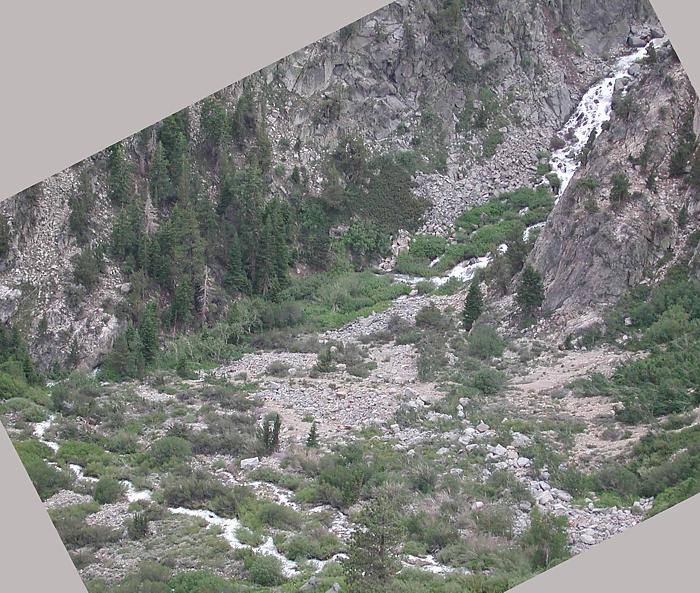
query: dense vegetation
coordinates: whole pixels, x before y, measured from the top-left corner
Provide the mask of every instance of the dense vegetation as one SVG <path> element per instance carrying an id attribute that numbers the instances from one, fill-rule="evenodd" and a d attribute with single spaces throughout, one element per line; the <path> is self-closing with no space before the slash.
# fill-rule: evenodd
<path id="1" fill-rule="evenodd" d="M 309 195 L 307 173 L 297 167 L 286 181 L 273 170 L 271 148 L 264 122 L 265 98 L 247 87 L 233 108 L 216 95 L 203 102 L 200 129 L 195 132 L 185 110 L 140 133 L 132 145 L 116 144 L 109 149 L 106 161 L 108 191 L 116 215 L 109 245 L 91 245 L 86 228 L 95 200 L 86 172 L 81 177 L 79 190 L 71 202 L 70 227 L 83 251 L 74 259 L 74 280 L 85 291 L 93 291 L 99 284 L 106 256 L 118 263 L 132 286 L 126 301 L 118 313 L 129 325 L 115 345 L 115 352 L 104 368 L 108 377 L 139 376 L 155 362 L 159 335 L 165 332 L 180 333 L 210 329 L 218 321 L 229 319 L 248 306 L 264 317 L 304 289 L 304 281 L 293 280 L 290 269 L 298 265 L 316 272 L 327 272 L 334 285 L 366 283 L 367 279 L 340 278 L 364 267 L 388 249 L 390 237 L 400 228 L 416 229 L 426 204 L 412 194 L 412 179 L 419 162 L 412 153 L 370 154 L 362 141 L 346 136 L 324 163 L 325 185 L 319 198 Z M 289 193 L 284 200 L 270 194 L 272 181 L 285 183 Z M 144 171 L 135 169 L 133 151 L 146 153 Z M 348 303 L 332 303 L 332 311 L 348 312 L 352 305 Z M 344 233 L 332 239 L 332 227 L 348 228 Z M 301 140 L 282 149 L 300 151 Z M 367 297 L 363 306 L 374 305 Z"/>
<path id="2" fill-rule="evenodd" d="M 607 336 L 593 335 L 587 338 L 614 340 L 626 334 L 628 338 L 623 346 L 633 351 L 644 351 L 646 355 L 619 366 L 609 380 L 596 375 L 587 381 L 579 381 L 576 386 L 583 395 L 606 395 L 621 403 L 616 412 L 619 419 L 628 423 L 648 422 L 659 416 L 688 411 L 699 404 L 700 376 L 697 371 L 700 361 L 700 283 L 689 276 L 687 265 L 680 264 L 668 272 L 664 279 L 656 285 L 641 285 L 626 295 L 608 316 L 608 332 Z"/>
<path id="3" fill-rule="evenodd" d="M 399 256 L 396 268 L 399 272 L 423 276 L 433 276 L 442 274 L 460 262 L 471 258 L 482 257 L 497 250 L 500 245 L 507 244 L 510 254 L 506 253 L 512 272 L 508 279 L 522 267 L 527 248 L 522 236 L 528 227 L 545 221 L 554 204 L 554 197 L 549 187 L 541 186 L 535 189 L 525 187 L 513 192 L 501 194 L 480 205 L 467 209 L 456 221 L 455 243 L 449 246 L 442 238 L 423 236 L 418 236 L 408 252 Z M 440 259 L 431 266 L 431 260 Z"/>

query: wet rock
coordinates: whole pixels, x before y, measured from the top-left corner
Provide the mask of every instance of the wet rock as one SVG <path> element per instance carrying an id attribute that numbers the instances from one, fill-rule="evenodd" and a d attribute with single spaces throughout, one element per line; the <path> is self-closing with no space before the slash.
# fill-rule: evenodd
<path id="1" fill-rule="evenodd" d="M 638 48 L 643 47 L 647 44 L 646 40 L 641 37 L 637 35 L 630 35 L 627 39 L 627 43 L 629 46 Z"/>

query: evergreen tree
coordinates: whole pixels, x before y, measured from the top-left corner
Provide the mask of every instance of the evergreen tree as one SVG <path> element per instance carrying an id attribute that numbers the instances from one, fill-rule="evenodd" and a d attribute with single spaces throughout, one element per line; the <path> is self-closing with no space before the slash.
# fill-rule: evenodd
<path id="1" fill-rule="evenodd" d="M 176 204 L 169 222 L 169 234 L 167 247 L 161 254 L 165 257 L 170 257 L 171 263 L 171 275 L 176 280 L 184 275 L 189 276 L 191 280 L 199 278 L 204 270 L 205 258 L 204 240 L 201 234 L 199 222 L 196 215 L 196 211 L 193 200 L 188 200 Z"/>
<path id="2" fill-rule="evenodd" d="M 89 239 L 91 226 L 90 221 L 91 214 L 94 206 L 95 198 L 91 185 L 89 177 L 86 171 L 82 171 L 80 175 L 78 191 L 70 196 L 69 203 L 70 208 L 69 221 L 69 229 L 75 237 L 79 245 L 85 245 Z"/>
<path id="3" fill-rule="evenodd" d="M 0 363 L 4 366 L 8 363 L 13 362 L 17 364 L 25 379 L 32 384 L 37 383 L 41 380 L 41 376 L 36 370 L 25 343 L 16 327 L 12 327 L 8 324 L 0 323 Z"/>
<path id="4" fill-rule="evenodd" d="M 281 417 L 279 414 L 275 414 L 273 423 L 272 436 L 272 441 L 271 445 L 273 450 L 275 450 L 279 447 L 281 431 Z"/>
<path id="5" fill-rule="evenodd" d="M 103 268 L 103 260 L 101 251 L 89 247 L 85 247 L 81 252 L 73 258 L 74 272 L 74 279 L 76 283 L 82 285 L 89 291 L 93 289 L 99 281 L 99 276 Z"/>
<path id="6" fill-rule="evenodd" d="M 225 107 L 221 99 L 215 96 L 210 96 L 203 101 L 202 106 L 200 122 L 201 130 L 206 149 L 212 157 L 218 157 L 227 132 L 227 115 Z"/>
<path id="7" fill-rule="evenodd" d="M 195 296 L 194 289 L 191 281 L 189 277 L 185 275 L 181 279 L 175 290 L 174 296 L 172 301 L 171 310 L 171 322 L 173 326 L 186 326 L 191 322 Z"/>
<path id="8" fill-rule="evenodd" d="M 225 283 L 226 287 L 231 291 L 241 293 L 247 293 L 250 289 L 250 285 L 249 280 L 244 270 L 241 251 L 237 233 L 234 232 L 232 237 L 228 255 L 227 269 Z"/>
<path id="9" fill-rule="evenodd" d="M 533 268 L 529 264 L 524 268 L 517 290 L 516 297 L 516 301 L 520 308 L 522 313 L 527 317 L 532 317 L 536 311 L 540 308 L 544 300 L 544 289 L 541 275 Z"/>
<path id="10" fill-rule="evenodd" d="M 191 190 L 191 162 L 189 157 L 187 140 L 183 133 L 177 136 L 174 153 L 171 161 L 171 176 L 175 194 L 178 200 L 185 200 L 190 196 Z"/>
<path id="11" fill-rule="evenodd" d="M 189 135 L 188 129 L 189 127 L 189 121 L 187 109 L 182 110 L 169 116 L 162 121 L 159 130 L 159 139 L 163 146 L 165 153 L 165 157 L 169 163 L 173 163 L 177 158 L 183 147 L 183 140 L 186 147 Z"/>
<path id="12" fill-rule="evenodd" d="M 255 290 L 263 296 L 268 296 L 273 294 L 278 290 L 277 267 L 275 260 L 275 252 L 276 240 L 271 219 L 267 217 L 261 232 L 255 266 Z"/>
<path id="13" fill-rule="evenodd" d="M 683 114 L 678 135 L 677 147 L 671 157 L 669 165 L 669 176 L 681 176 L 686 174 L 689 161 L 697 146 L 697 137 L 694 131 L 693 120 L 694 122 L 694 110 L 692 107 Z"/>
<path id="14" fill-rule="evenodd" d="M 132 200 L 126 207 L 121 210 L 116 218 L 112 228 L 111 247 L 112 256 L 118 261 L 122 262 L 122 268 L 125 272 L 130 273 L 144 267 L 146 263 L 146 254 L 147 244 L 144 226 L 144 209 L 141 200 Z"/>
<path id="15" fill-rule="evenodd" d="M 477 280 L 473 280 L 468 291 L 465 302 L 463 313 L 463 325 L 466 330 L 470 331 L 472 327 L 483 311 L 483 296 L 479 284 Z"/>
<path id="16" fill-rule="evenodd" d="M 103 371 L 107 377 L 117 380 L 128 378 L 139 378 L 143 376 L 145 365 L 143 354 L 143 345 L 138 333 L 130 324 L 127 329 L 116 338 L 112 350 L 106 359 L 104 364 Z"/>
<path id="17" fill-rule="evenodd" d="M 317 424 L 314 420 L 311 425 L 309 433 L 306 442 L 306 448 L 318 448 L 318 433 Z"/>
<path id="18" fill-rule="evenodd" d="M 11 241 L 11 235 L 9 223 L 4 215 L 0 214 L 0 260 L 5 259 L 9 253 L 10 249 Z"/>
<path id="19" fill-rule="evenodd" d="M 630 198 L 630 185 L 629 178 L 623 172 L 618 172 L 612 176 L 612 187 L 610 193 L 610 198 L 611 204 L 615 207 L 621 205 Z"/>
<path id="20" fill-rule="evenodd" d="M 290 256 L 287 242 L 290 223 L 289 214 L 286 210 L 283 213 L 283 206 L 278 200 L 274 200 L 271 214 L 274 240 L 273 255 L 274 266 L 278 289 L 282 287 L 286 284 L 288 270 L 290 261 Z"/>
<path id="21" fill-rule="evenodd" d="M 170 198 L 173 192 L 172 185 L 169 172 L 170 164 L 165 155 L 165 150 L 161 141 L 159 140 L 152 160 L 150 164 L 149 172 L 150 195 L 154 204 L 157 205 Z"/>
<path id="22" fill-rule="evenodd" d="M 255 135 L 257 128 L 257 120 L 254 96 L 246 89 L 238 100 L 236 108 L 231 119 L 231 130 L 232 136 L 240 148 L 244 146 L 246 141 Z"/>
<path id="23" fill-rule="evenodd" d="M 258 428 L 258 438 L 262 445 L 264 452 L 269 455 L 275 451 L 279 446 L 281 430 L 281 416 L 277 413 L 269 414 L 264 418 L 262 425 Z"/>
<path id="24" fill-rule="evenodd" d="M 132 187 L 132 182 L 128 164 L 125 158 L 123 148 L 120 142 L 110 147 L 108 158 L 108 176 L 109 194 L 111 199 L 116 205 L 121 206 L 127 204 L 130 199 Z"/>
<path id="25" fill-rule="evenodd" d="M 692 187 L 697 190 L 700 190 L 700 150 L 695 155 L 691 168 L 690 173 L 689 182 Z"/>
<path id="26" fill-rule="evenodd" d="M 159 349 L 158 339 L 159 327 L 159 317 L 157 303 L 153 302 L 147 305 L 138 330 L 142 345 L 143 355 L 145 363 L 149 364 L 154 361 Z"/>
<path id="27" fill-rule="evenodd" d="M 358 529 L 354 532 L 348 547 L 348 558 L 343 562 L 349 593 L 383 593 L 388 590 L 388 586 L 401 567 L 398 557 L 398 549 L 401 539 L 401 523 L 396 501 L 387 490 L 381 490 L 360 513 L 359 519 L 364 528 Z"/>

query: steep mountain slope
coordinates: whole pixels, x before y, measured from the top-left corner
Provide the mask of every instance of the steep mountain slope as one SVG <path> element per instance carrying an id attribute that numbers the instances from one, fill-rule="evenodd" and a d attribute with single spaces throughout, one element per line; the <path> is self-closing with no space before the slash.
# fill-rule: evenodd
<path id="1" fill-rule="evenodd" d="M 0 314 L 12 324 L 0 324 L 0 417 L 90 592 L 231 591 L 503 593 L 523 581 L 700 491 L 700 231 L 697 98 L 646 2 L 512 0 L 499 2 L 402 0 L 1 204 Z"/>
<path id="2" fill-rule="evenodd" d="M 212 141 L 200 129 L 202 103 L 186 110 L 187 154 L 198 180 L 188 193 L 217 203 L 227 163 L 235 169 L 242 167 L 253 151 L 267 160 L 263 194 L 289 196 L 300 193 L 292 179 L 301 177 L 306 196 L 322 195 L 328 184 L 328 155 L 347 134 L 362 138 L 371 154 L 410 155 L 416 184 L 413 191 L 430 204 L 423 223 L 425 231 L 449 234 L 452 223 L 467 204 L 478 203 L 496 193 L 530 183 L 537 164 L 537 155 L 564 121 L 587 85 L 604 71 L 604 58 L 623 44 L 632 24 L 656 20 L 646 2 L 628 1 L 614 3 L 525 1 L 491 3 L 423 0 L 401 1 L 219 93 L 227 121 L 234 118 L 243 95 L 254 97 L 247 116 L 257 138 L 231 143 L 227 131 L 222 152 L 212 160 Z M 124 310 L 135 303 L 134 278 L 107 246 L 120 208 L 110 199 L 109 156 L 102 153 L 5 202 L 0 207 L 9 224 L 11 248 L 0 265 L 1 316 L 26 332 L 34 355 L 46 367 L 79 361 L 91 367 L 110 349 L 116 335 L 126 326 Z M 161 125 L 124 141 L 125 156 L 132 169 L 127 193 L 141 200 L 142 219 L 148 219 L 149 235 L 172 214 L 172 205 L 147 201 L 158 139 L 163 140 Z M 106 246 L 98 281 L 88 290 L 75 281 L 72 260 L 87 247 Z M 219 288 L 224 278 L 225 257 L 212 258 L 208 249 L 207 274 Z M 90 203 L 90 215 L 71 224 L 71 214 L 83 194 Z M 171 283 L 158 296 L 162 308 L 172 303 L 175 288 Z M 352 215 L 335 219 L 341 235 L 354 220 Z M 193 270 L 191 284 L 201 288 L 204 269 Z M 76 241 L 77 229 L 85 229 L 83 246 Z M 153 284 L 145 286 L 145 294 L 154 294 Z M 216 240 L 228 245 L 228 235 Z M 400 237 L 394 224 L 393 241 Z"/>
<path id="3" fill-rule="evenodd" d="M 582 311 L 592 309 L 599 312 L 615 303 L 621 295 L 636 285 L 661 278 L 668 268 L 696 249 L 693 236 L 699 225 L 697 217 L 697 186 L 684 175 L 690 168 L 693 150 L 688 135 L 692 135 L 697 98 L 680 64 L 670 48 L 659 49 L 653 63 L 640 64 L 635 70 L 637 76 L 627 95 L 618 97 L 609 126 L 595 141 L 587 159 L 554 209 L 533 250 L 530 260 L 544 275 L 546 288 L 545 308 L 555 312 L 564 320 L 576 320 Z"/>

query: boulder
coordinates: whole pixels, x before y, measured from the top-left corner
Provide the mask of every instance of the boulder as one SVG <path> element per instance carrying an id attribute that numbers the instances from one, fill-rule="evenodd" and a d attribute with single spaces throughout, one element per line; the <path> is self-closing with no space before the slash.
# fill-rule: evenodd
<path id="1" fill-rule="evenodd" d="M 251 457 L 253 458 L 248 458 L 240 460 L 240 466 L 241 470 L 253 469 L 259 466 L 260 461 L 258 457 Z"/>

